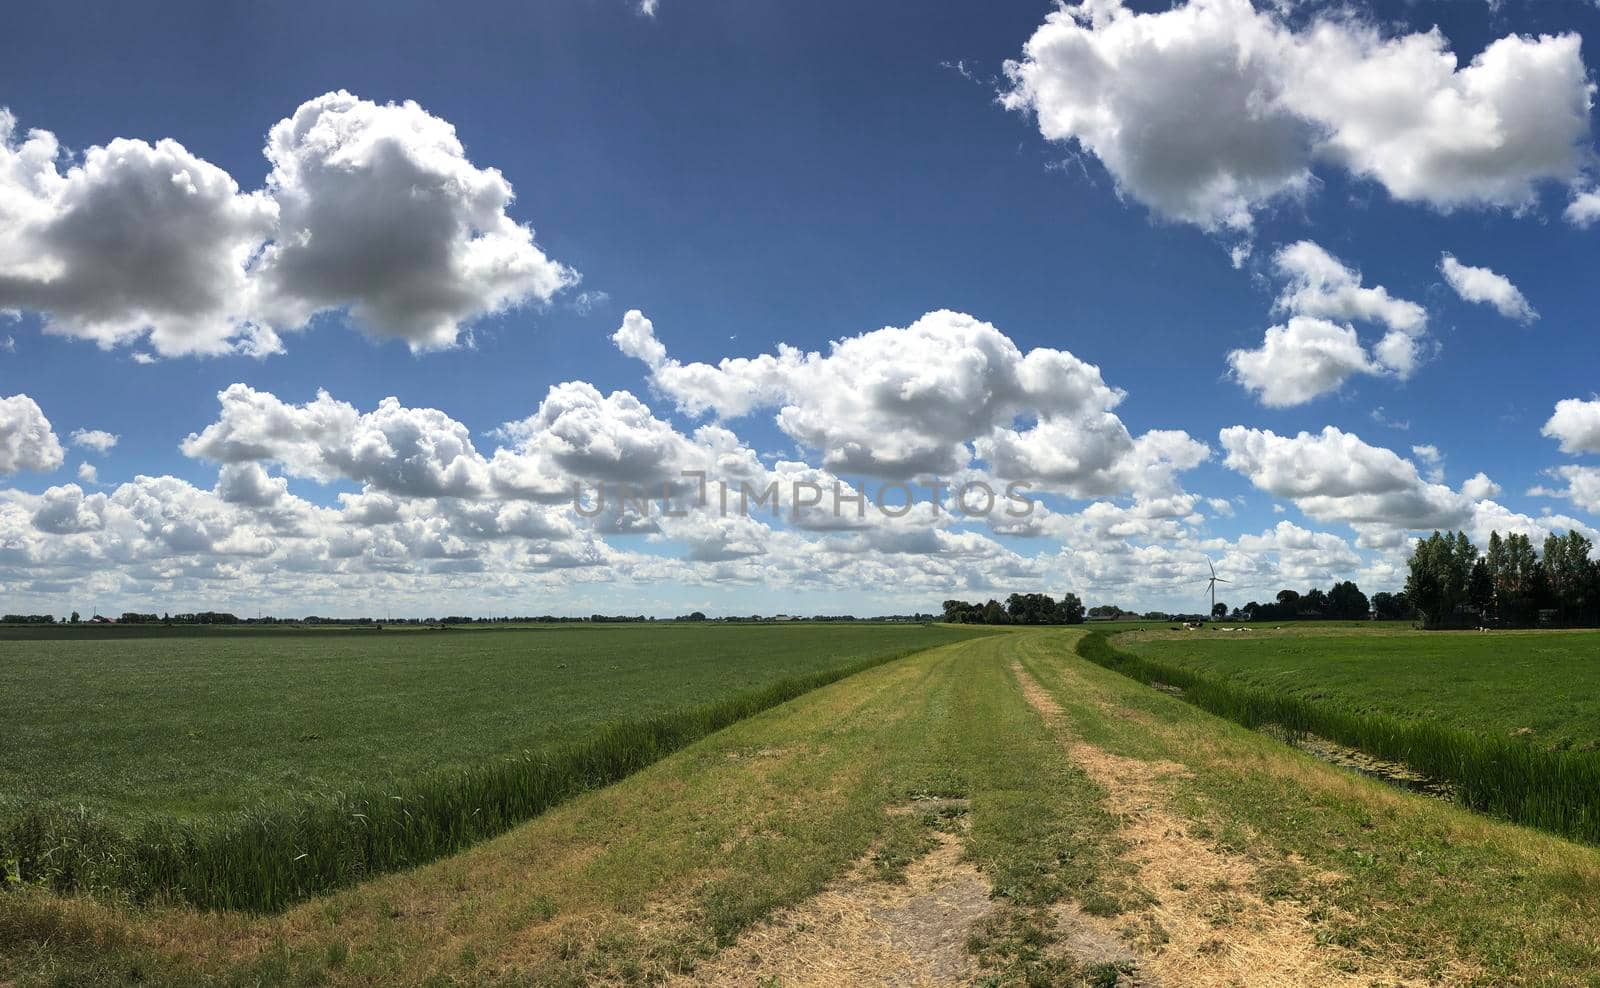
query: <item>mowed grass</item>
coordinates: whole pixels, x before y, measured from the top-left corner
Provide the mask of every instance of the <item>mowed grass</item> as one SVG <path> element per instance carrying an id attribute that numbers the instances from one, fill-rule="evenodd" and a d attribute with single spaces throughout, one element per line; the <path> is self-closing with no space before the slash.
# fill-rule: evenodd
<path id="1" fill-rule="evenodd" d="M 1537 688 L 1566 697 L 1571 687 L 1542 676 L 1536 684 L 1529 672 L 1515 677 L 1496 667 L 1495 660 L 1480 652 L 1470 658 L 1479 686 L 1467 691 L 1483 703 L 1494 704 L 1494 690 L 1483 684 L 1503 679 L 1511 682 L 1500 715 L 1455 714 L 1432 716 L 1393 701 L 1379 709 L 1363 706 L 1337 690 L 1296 688 L 1293 671 L 1274 674 L 1261 681 L 1206 668 L 1203 663 L 1168 661 L 1146 645 L 1141 651 L 1126 651 L 1119 644 L 1141 636 L 1108 637 L 1094 632 L 1080 639 L 1078 654 L 1143 683 L 1179 691 L 1191 703 L 1252 729 L 1268 729 L 1297 738 L 1317 736 L 1408 767 L 1435 781 L 1448 784 L 1454 799 L 1473 809 L 1593 844 L 1600 844 L 1600 754 L 1589 741 L 1575 745 L 1571 736 L 1551 742 L 1525 730 L 1501 734 L 1479 727 L 1512 709 L 1514 717 L 1541 703 Z M 1439 678 L 1432 690 L 1446 699 L 1435 703 L 1459 711 L 1449 677 Z M 1415 645 L 1425 633 L 1369 635 L 1372 640 L 1396 640 Z M 1424 659 L 1400 675 L 1414 681 L 1428 665 Z M 1302 660 L 1309 678 L 1317 679 L 1318 660 Z M 1303 633 L 1283 639 L 1316 644 L 1318 637 Z M 1500 644 L 1537 642 L 1538 636 L 1521 635 Z M 1463 644 L 1474 639 L 1454 636 L 1443 639 Z M 1200 640 L 1187 648 L 1198 649 L 1209 644 Z M 1217 632 L 1236 639 L 1243 632 Z"/>
<path id="2" fill-rule="evenodd" d="M 938 648 L 866 671 L 734 724 L 610 787 L 584 794 L 508 833 L 426 867 L 377 879 L 274 916 L 248 917 L 160 905 L 141 908 L 32 890 L 0 899 L 0 984 L 115 984 L 130 980 L 193 984 L 651 984 L 686 973 L 776 910 L 802 901 L 868 854 L 885 882 L 903 880 L 904 863 L 925 851 L 932 816 L 885 812 L 931 798 L 966 801 L 965 846 L 1003 900 L 996 928 L 975 933 L 994 983 L 1070 984 L 1071 959 L 1041 954 L 1051 938 L 1039 919 L 1046 903 L 1094 895 L 1102 905 L 1125 888 L 1115 857 L 1114 822 L 1084 774 L 1062 760 L 1060 746 L 1019 694 L 1000 635 Z"/>
<path id="3" fill-rule="evenodd" d="M 1113 973 L 1077 963 L 1051 906 L 1072 902 L 1122 924 L 1174 891 L 1130 877 L 1118 817 L 1072 758 L 1072 744 L 1086 743 L 1121 758 L 1180 763 L 1148 797 L 1201 841 L 1253 863 L 1243 892 L 1280 904 L 1339 957 L 1408 974 L 1416 984 L 1495 985 L 1600 985 L 1600 852 L 1358 778 L 1076 657 L 1074 631 L 1034 631 L 959 642 L 876 667 L 734 724 L 607 788 L 587 793 L 497 838 L 429 866 L 387 876 L 265 918 L 163 906 L 140 908 L 33 890 L 0 897 L 0 983 L 260 985 L 644 985 L 689 977 L 744 932 L 848 872 L 853 862 L 916 856 L 916 828 L 890 809 L 930 796 L 968 800 L 961 845 L 994 890 L 996 913 L 967 934 L 983 985 L 1110 985 Z M 1018 663 L 1060 704 L 1059 724 L 1030 707 L 1011 668 Z M 1223 952 L 1239 922 L 1225 909 L 1204 917 Z M 1143 949 L 1161 951 L 1160 930 L 1150 929 Z"/>
<path id="4" fill-rule="evenodd" d="M 1250 631 L 1149 632 L 1117 637 L 1116 645 L 1137 654 L 1214 678 L 1225 678 L 1310 700 L 1336 703 L 1351 710 L 1430 722 L 1505 737 L 1516 732 L 1541 747 L 1594 749 L 1600 742 L 1600 631 L 1423 632 L 1396 625 L 1329 625 L 1307 622 L 1280 627 L 1241 625 Z"/>
<path id="5" fill-rule="evenodd" d="M 643 720 L 801 677 L 959 639 L 968 631 L 907 625 L 684 626 L 657 624 L 429 631 L 232 633 L 203 629 L 180 635 L 166 629 L 94 637 L 26 632 L 0 636 L 0 693 L 7 709 L 0 719 L 0 793 L 15 803 L 82 805 L 129 824 L 169 817 L 198 820 L 299 797 L 462 769 L 580 737 L 610 722 Z"/>

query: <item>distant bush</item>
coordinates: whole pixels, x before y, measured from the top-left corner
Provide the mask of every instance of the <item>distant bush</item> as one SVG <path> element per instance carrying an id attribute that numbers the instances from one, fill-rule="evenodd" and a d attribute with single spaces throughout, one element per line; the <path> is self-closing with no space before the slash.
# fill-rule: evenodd
<path id="1" fill-rule="evenodd" d="M 1472 809 L 1590 843 L 1600 843 L 1600 754 L 1575 751 L 1552 751 L 1515 739 L 1480 734 L 1432 722 L 1357 711 L 1324 701 L 1313 701 L 1231 681 L 1212 681 L 1191 671 L 1116 649 L 1102 631 L 1084 636 L 1075 647 L 1080 656 L 1146 684 L 1161 683 L 1182 688 L 1184 698 L 1199 707 L 1253 729 L 1275 724 L 1294 738 L 1315 735 L 1409 767 L 1430 778 L 1454 784 L 1460 801 Z"/>

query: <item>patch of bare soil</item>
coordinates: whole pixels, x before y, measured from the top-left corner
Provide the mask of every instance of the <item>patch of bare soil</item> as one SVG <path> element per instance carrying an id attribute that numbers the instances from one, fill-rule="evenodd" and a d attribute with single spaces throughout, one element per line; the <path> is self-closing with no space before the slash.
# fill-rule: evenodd
<path id="1" fill-rule="evenodd" d="M 1111 921 L 1075 912 L 1074 922 L 1102 938 L 1117 935 L 1148 945 L 1136 973 L 1168 986 L 1342 986 L 1400 985 L 1418 983 L 1383 968 L 1379 962 L 1347 949 L 1319 942 L 1302 904 L 1286 900 L 1268 902 L 1251 889 L 1256 870 L 1252 863 L 1195 835 L 1187 822 L 1165 809 L 1165 782 L 1188 773 L 1184 766 L 1168 761 L 1151 762 L 1114 755 L 1093 746 L 1063 739 L 1072 758 L 1108 795 L 1108 808 L 1119 818 L 1121 839 L 1129 846 L 1124 858 L 1134 865 L 1152 904 Z M 1011 668 L 1029 703 L 1057 728 L 1064 726 L 1061 707 L 1019 663 Z"/>
<path id="2" fill-rule="evenodd" d="M 1093 969 L 1114 968 L 1122 972 L 1115 982 L 1116 988 L 1159 988 L 1160 983 L 1150 967 L 1122 934 L 1107 920 L 1084 913 L 1074 902 L 1056 903 L 1050 911 L 1056 923 L 1055 934 L 1057 938 L 1052 948 L 1071 957 L 1080 968 Z"/>
<path id="3" fill-rule="evenodd" d="M 908 866 L 904 885 L 873 880 L 867 860 L 808 901 L 787 910 L 740 936 L 736 943 L 676 983 L 721 986 L 839 986 L 848 985 L 945 986 L 969 984 L 976 975 L 976 967 L 964 948 L 970 930 L 994 911 L 989 884 L 972 864 L 963 861 L 959 837 L 937 832 L 938 847 Z"/>

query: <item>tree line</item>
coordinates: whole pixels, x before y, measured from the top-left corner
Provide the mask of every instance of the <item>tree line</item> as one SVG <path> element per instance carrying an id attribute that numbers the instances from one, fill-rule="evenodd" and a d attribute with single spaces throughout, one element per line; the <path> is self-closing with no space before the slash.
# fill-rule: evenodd
<path id="1" fill-rule="evenodd" d="M 1589 558 L 1593 543 L 1577 531 L 1546 537 L 1539 552 L 1526 534 L 1492 532 L 1483 554 L 1462 532 L 1434 534 L 1418 541 L 1410 561 L 1406 591 L 1425 628 L 1481 626 L 1526 627 L 1539 625 L 1600 626 L 1600 564 Z"/>
<path id="2" fill-rule="evenodd" d="M 1239 619 L 1257 621 L 1334 620 L 1364 620 L 1374 616 L 1380 620 L 1401 620 L 1411 616 L 1412 611 L 1406 595 L 1383 592 L 1373 594 L 1370 598 L 1352 581 L 1335 582 L 1327 592 L 1315 587 L 1303 594 L 1291 589 L 1281 590 L 1273 600 L 1263 603 L 1252 601 L 1233 612 Z M 1220 620 L 1228 613 L 1219 601 L 1220 612 L 1212 615 Z"/>
<path id="3" fill-rule="evenodd" d="M 1074 594 L 1067 592 L 1059 602 L 1044 593 L 1012 593 L 1003 604 L 994 599 L 978 604 L 952 599 L 943 602 L 943 621 L 947 623 L 1004 625 L 1011 624 L 1038 625 L 1062 625 L 1084 623 L 1085 610 L 1081 600 Z"/>

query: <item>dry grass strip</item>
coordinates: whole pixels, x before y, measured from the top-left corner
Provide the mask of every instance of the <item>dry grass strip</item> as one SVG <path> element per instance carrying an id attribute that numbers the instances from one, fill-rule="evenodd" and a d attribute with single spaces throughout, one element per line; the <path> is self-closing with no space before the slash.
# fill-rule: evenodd
<path id="1" fill-rule="evenodd" d="M 976 868 L 962 859 L 961 841 L 954 835 L 937 833 L 938 847 L 907 867 L 904 885 L 873 880 L 867 859 L 807 901 L 782 912 L 740 936 L 736 943 L 674 984 L 725 986 L 844 986 L 881 985 L 923 988 L 970 984 L 977 969 L 964 947 L 970 930 L 993 911 L 989 885 Z"/>
<path id="2" fill-rule="evenodd" d="M 1152 900 L 1131 926 L 1161 932 L 1138 965 L 1138 974 L 1163 984 L 1205 988 L 1236 986 L 1298 988 L 1308 985 L 1365 988 L 1374 985 L 1426 984 L 1385 968 L 1382 962 L 1342 947 L 1320 943 L 1301 903 L 1285 900 L 1268 902 L 1251 889 L 1256 870 L 1251 862 L 1195 836 L 1186 822 L 1165 809 L 1165 781 L 1188 774 L 1185 766 L 1169 761 L 1145 761 L 1114 755 L 1088 744 L 1062 739 L 1073 760 L 1108 793 L 1107 806 L 1119 820 L 1119 835 L 1129 848 L 1124 857 L 1137 868 L 1140 883 Z M 1017 662 L 1011 668 L 1028 702 L 1056 728 L 1064 727 L 1064 713 L 1052 696 Z M 1074 926 L 1099 924 L 1104 935 L 1130 925 L 1073 913 Z"/>

